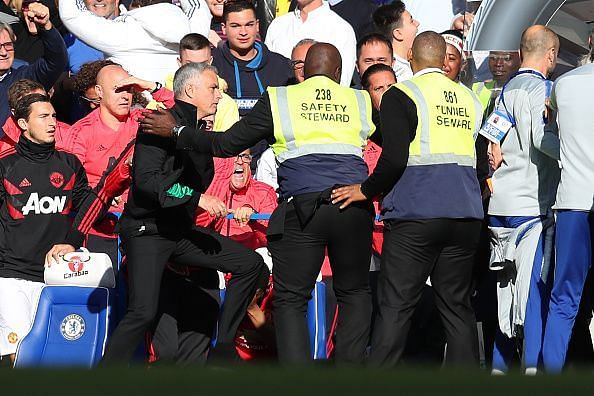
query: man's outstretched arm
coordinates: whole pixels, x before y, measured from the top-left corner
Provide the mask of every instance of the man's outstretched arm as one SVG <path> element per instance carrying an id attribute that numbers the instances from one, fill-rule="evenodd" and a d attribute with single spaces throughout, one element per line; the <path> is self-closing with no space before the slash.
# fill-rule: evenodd
<path id="1" fill-rule="evenodd" d="M 267 92 L 256 104 L 250 113 L 249 113 L 224 133 L 215 133 L 184 126 L 176 137 L 172 134 L 173 128 L 177 125 L 176 121 L 170 113 L 165 111 L 159 111 L 146 114 L 140 122 L 141 130 L 145 133 L 174 138 L 178 149 L 187 150 L 194 150 L 206 153 L 210 153 L 218 157 L 233 157 L 262 140 L 266 140 L 270 143 L 274 142 L 274 127 Z"/>

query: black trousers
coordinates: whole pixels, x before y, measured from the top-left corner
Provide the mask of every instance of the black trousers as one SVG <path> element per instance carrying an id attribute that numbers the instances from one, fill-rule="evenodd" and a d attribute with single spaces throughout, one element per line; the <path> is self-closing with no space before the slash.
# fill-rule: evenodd
<path id="1" fill-rule="evenodd" d="M 156 326 L 151 339 L 151 344 L 156 356 L 158 364 L 174 364 L 182 366 L 197 365 L 205 365 L 212 338 L 215 331 L 220 305 L 219 277 L 216 270 L 208 269 L 192 271 L 189 275 L 182 275 L 166 269 L 163 275 Z"/>
<path id="2" fill-rule="evenodd" d="M 88 235 L 85 245 L 90 252 L 100 253 L 104 253 L 108 255 L 112 262 L 112 267 L 117 280 L 118 268 L 118 238 L 108 238 L 95 235 Z"/>
<path id="3" fill-rule="evenodd" d="M 161 235 L 157 233 L 143 233 L 127 238 L 123 235 L 122 244 L 127 257 L 129 292 L 128 308 L 126 314 L 114 332 L 108 346 L 103 360 L 105 364 L 129 362 L 137 345 L 141 342 L 145 333 L 151 326 L 157 314 L 162 275 L 168 260 L 183 265 L 214 269 L 233 274 L 227 286 L 225 305 L 219 320 L 218 339 L 217 347 L 221 350 L 234 350 L 234 340 L 237 329 L 246 312 L 247 305 L 254 296 L 258 278 L 264 265 L 261 256 L 237 243 L 210 230 L 197 227 L 182 234 L 178 232 L 171 235 Z"/>
<path id="4" fill-rule="evenodd" d="M 480 235 L 481 222 L 477 220 L 431 219 L 432 220 L 385 221 L 384 241 L 379 279 L 379 310 L 375 320 L 371 346 L 370 365 L 392 367 L 399 363 L 405 349 L 412 316 L 422 295 L 426 280 L 430 276 L 439 313 L 444 326 L 447 342 L 446 363 L 456 365 L 478 365 L 478 344 L 475 317 L 470 301 L 472 281 L 473 261 Z"/>
<path id="5" fill-rule="evenodd" d="M 336 335 L 335 358 L 337 362 L 350 363 L 362 363 L 368 340 L 372 306 L 368 277 L 373 221 L 373 209 L 370 204 L 354 205 L 340 211 L 337 205 L 324 204 L 319 207 L 310 221 L 302 229 L 293 204 L 288 203 L 286 212 L 283 236 L 274 238 L 270 236 L 268 246 L 273 258 L 274 298 L 273 303 L 278 355 L 280 362 L 288 364 L 303 364 L 312 360 L 306 318 L 307 304 L 323 262 L 327 246 L 333 275 L 333 286 L 340 312 Z"/>

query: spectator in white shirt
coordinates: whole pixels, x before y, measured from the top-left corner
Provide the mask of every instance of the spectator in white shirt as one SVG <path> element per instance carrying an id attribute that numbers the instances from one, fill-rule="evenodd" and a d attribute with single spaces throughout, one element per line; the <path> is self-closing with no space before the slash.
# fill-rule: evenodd
<path id="1" fill-rule="evenodd" d="M 179 40 L 192 31 L 208 36 L 211 14 L 203 0 L 181 0 L 181 9 L 166 0 L 135 0 L 135 5 L 139 7 L 110 20 L 94 14 L 87 9 L 82 1 L 72 0 L 59 1 L 60 18 L 71 33 L 88 45 L 104 53 L 106 57 L 121 65 L 129 72 L 145 80 L 154 81 L 163 81 L 170 72 L 178 68 L 177 61 Z"/>
<path id="2" fill-rule="evenodd" d="M 413 74 L 408 58 L 412 45 L 418 31 L 419 23 L 405 7 L 404 3 L 398 0 L 386 5 L 380 7 L 374 12 L 373 17 L 377 30 L 387 38 L 391 40 L 394 54 L 394 62 L 393 67 L 398 81 L 401 82 L 411 78 Z"/>
<path id="3" fill-rule="evenodd" d="M 404 0 L 407 9 L 423 23 L 419 28 L 419 33 L 429 30 L 439 32 L 452 29 L 452 25 L 456 18 L 464 14 L 466 7 L 467 0 Z"/>
<path id="4" fill-rule="evenodd" d="M 321 0 L 297 0 L 297 6 L 295 10 L 273 20 L 267 31 L 265 43 L 271 51 L 279 53 L 290 59 L 294 46 L 301 40 L 307 38 L 313 39 L 319 42 L 324 42 L 332 44 L 339 50 L 342 58 L 342 75 L 340 83 L 344 86 L 350 86 L 354 70 L 356 57 L 355 58 L 356 39 L 354 31 L 351 25 L 331 10 L 328 4 Z"/>

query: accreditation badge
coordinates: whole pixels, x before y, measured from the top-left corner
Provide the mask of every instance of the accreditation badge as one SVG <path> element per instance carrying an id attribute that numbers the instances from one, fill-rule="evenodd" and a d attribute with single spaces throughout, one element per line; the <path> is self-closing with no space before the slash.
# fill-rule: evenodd
<path id="1" fill-rule="evenodd" d="M 513 125 L 508 115 L 500 111 L 495 111 L 487 118 L 479 132 L 479 133 L 494 143 L 499 144 L 501 141 L 509 131 Z"/>

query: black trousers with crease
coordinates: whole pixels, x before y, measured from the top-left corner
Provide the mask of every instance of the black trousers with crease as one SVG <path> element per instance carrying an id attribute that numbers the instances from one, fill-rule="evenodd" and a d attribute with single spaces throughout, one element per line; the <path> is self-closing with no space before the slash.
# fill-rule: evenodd
<path id="1" fill-rule="evenodd" d="M 327 249 L 333 275 L 333 286 L 339 310 L 339 316 L 336 334 L 335 359 L 338 363 L 359 364 L 363 362 L 368 341 L 372 307 L 368 273 L 371 254 L 371 239 L 373 224 L 373 207 L 367 203 L 353 205 L 340 211 L 338 205 L 322 204 L 305 227 L 301 226 L 293 204 L 289 203 L 286 210 L 284 225 L 284 232 L 281 237 L 269 238 L 268 248 L 273 258 L 274 297 L 273 302 L 278 355 L 280 362 L 286 364 L 304 364 L 312 360 L 306 317 L 307 306 Z"/>
<path id="2" fill-rule="evenodd" d="M 446 363 L 453 365 L 472 366 L 478 367 L 478 342 L 475 315 L 470 301 L 472 285 L 473 264 L 480 235 L 481 221 L 469 219 L 430 219 L 428 220 L 393 220 L 384 222 L 384 240 L 378 289 L 379 299 L 379 309 L 375 319 L 371 345 L 370 364 L 374 366 L 393 367 L 400 362 L 407 343 L 407 339 L 413 313 L 422 295 L 426 280 L 430 278 L 435 296 L 436 304 L 445 330 L 447 342 Z"/>

